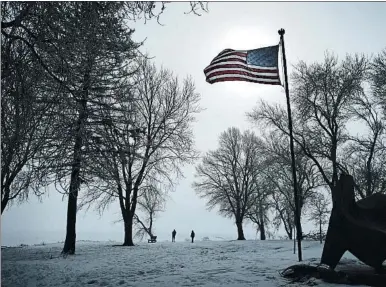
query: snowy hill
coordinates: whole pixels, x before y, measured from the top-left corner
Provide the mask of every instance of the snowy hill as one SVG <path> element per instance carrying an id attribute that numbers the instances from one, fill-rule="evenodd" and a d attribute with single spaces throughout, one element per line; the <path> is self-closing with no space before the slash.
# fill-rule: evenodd
<path id="1" fill-rule="evenodd" d="M 144 286 L 255 286 L 263 287 L 280 286 L 287 286 L 288 282 L 280 276 L 278 272 L 291 265 L 297 263 L 297 255 L 293 255 L 293 241 L 199 241 L 194 243 L 182 242 L 173 243 L 169 242 L 161 242 L 153 244 L 141 243 L 134 247 L 115 247 L 113 242 L 78 242 L 76 255 L 63 258 L 59 256 L 63 244 L 49 244 L 42 246 L 2 248 L 2 286 L 8 287 L 29 286 Z M 318 264 L 323 247 L 317 242 L 303 242 L 303 255 L 305 263 Z M 340 265 L 361 264 L 350 255 L 346 253 Z M 320 286 L 334 286 L 316 280 L 315 283 Z M 291 286 L 301 286 L 299 283 Z"/>

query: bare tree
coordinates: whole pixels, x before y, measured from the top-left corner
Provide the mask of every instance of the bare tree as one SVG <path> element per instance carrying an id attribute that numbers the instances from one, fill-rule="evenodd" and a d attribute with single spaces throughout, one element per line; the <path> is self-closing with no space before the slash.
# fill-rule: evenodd
<path id="1" fill-rule="evenodd" d="M 386 176 L 385 172 L 386 152 L 385 142 L 386 88 L 386 49 L 384 49 L 371 62 L 369 74 L 369 91 L 358 98 L 355 106 L 353 106 L 353 112 L 357 119 L 365 123 L 368 133 L 364 136 L 353 137 L 353 143 L 348 150 L 352 159 L 348 164 L 348 170 L 353 174 L 356 184 L 356 190 L 361 198 L 365 197 L 377 192 L 386 192 Z"/>
<path id="2" fill-rule="evenodd" d="M 46 170 L 40 166 L 43 160 L 37 154 L 43 154 L 47 144 L 47 138 L 50 132 L 50 122 L 53 118 L 51 114 L 53 103 L 47 99 L 58 92 L 49 89 L 41 69 L 34 59 L 26 45 L 2 36 L 2 71 L 1 92 L 2 96 L 1 103 L 1 214 L 5 210 L 6 206 L 16 199 L 22 201 L 28 198 L 29 191 L 33 190 L 36 195 L 41 195 L 41 188 L 48 185 Z"/>
<path id="3" fill-rule="evenodd" d="M 371 87 L 375 97 L 379 102 L 382 106 L 384 115 L 386 115 L 386 47 L 374 58 L 371 64 L 370 81 Z"/>
<path id="4" fill-rule="evenodd" d="M 323 236 L 323 226 L 328 223 L 330 212 L 331 211 L 329 207 L 330 202 L 328 200 L 324 195 L 324 194 L 319 192 L 314 194 L 312 199 L 311 201 L 309 219 L 313 221 L 315 225 L 319 227 L 319 239 L 321 244 L 322 244 Z"/>
<path id="5" fill-rule="evenodd" d="M 190 78 L 186 78 L 181 86 L 178 80 L 171 72 L 164 69 L 158 70 L 147 59 L 139 60 L 139 68 L 131 78 L 134 84 L 130 87 L 121 91 L 117 104 L 122 112 L 115 111 L 110 114 L 111 124 L 104 125 L 98 132 L 100 138 L 99 153 L 94 158 L 92 168 L 99 180 L 86 191 L 83 204 L 96 204 L 98 208 L 102 210 L 110 203 L 115 200 L 119 200 L 124 226 L 125 236 L 123 245 L 133 246 L 133 219 L 136 212 L 142 184 L 153 180 L 159 184 L 172 187 L 176 177 L 182 176 L 181 166 L 186 163 L 191 163 L 199 156 L 195 150 L 191 125 L 195 116 L 200 110 L 198 103 L 200 96 L 195 91 L 194 84 Z"/>
<path id="6" fill-rule="evenodd" d="M 76 103 L 77 118 L 71 134 L 73 146 L 72 151 L 72 159 L 69 189 L 66 238 L 63 253 L 73 254 L 75 250 L 75 232 L 77 200 L 81 184 L 87 182 L 87 176 L 93 177 L 92 173 L 87 172 L 88 168 L 87 162 L 90 156 L 86 156 L 84 152 L 92 132 L 95 128 L 94 123 L 101 119 L 99 109 L 109 109 L 109 105 L 114 106 L 114 99 L 110 96 L 116 93 L 116 88 L 124 77 L 130 74 L 130 60 L 136 56 L 135 52 L 138 47 L 131 39 L 131 30 L 125 28 L 124 18 L 119 16 L 122 10 L 122 6 L 108 3 L 101 5 L 95 2 L 90 4 L 75 5 L 74 9 L 80 11 L 74 19 L 70 19 L 70 27 L 78 25 L 75 29 L 79 34 L 77 51 L 78 59 L 71 62 L 68 56 L 66 68 L 73 72 L 70 78 L 70 82 L 74 87 L 73 97 Z M 67 36 L 71 39 L 74 35 L 64 35 L 65 41 Z M 78 17 L 82 17 L 81 23 L 77 23 Z M 71 47 L 66 47 L 66 52 L 70 51 Z"/>
<path id="7" fill-rule="evenodd" d="M 274 222 L 277 229 L 280 225 L 281 220 L 289 238 L 292 239 L 292 230 L 293 218 L 295 214 L 295 205 L 293 191 L 293 182 L 291 164 L 291 160 L 288 140 L 286 140 L 286 136 L 279 132 L 270 131 L 265 137 L 265 143 L 264 154 L 268 163 L 263 172 L 270 183 L 267 188 L 272 196 L 272 206 L 275 211 L 275 215 Z M 298 147 L 295 152 L 297 178 L 300 218 L 305 208 L 313 194 L 316 188 L 324 184 L 318 171 L 314 163 L 306 156 L 302 152 Z"/>
<path id="8" fill-rule="evenodd" d="M 292 240 L 294 235 L 293 232 L 295 226 L 294 223 L 294 214 L 293 207 L 289 204 L 288 199 L 280 193 L 272 193 L 272 199 L 271 204 L 273 208 L 274 212 L 274 216 L 271 221 L 276 230 L 278 230 L 282 224 L 288 237 L 288 239 Z M 289 186 L 289 194 L 291 189 Z"/>
<path id="9" fill-rule="evenodd" d="M 385 192 L 386 184 L 386 150 L 384 144 L 386 137 L 386 132 L 380 104 L 373 96 L 362 93 L 355 101 L 351 107 L 354 119 L 365 124 L 367 129 L 364 133 L 350 137 L 350 143 L 346 148 L 344 152 L 346 160 L 342 168 L 354 177 L 357 192 L 361 198 L 369 196 L 377 192 Z"/>
<path id="10" fill-rule="evenodd" d="M 252 133 L 247 131 L 242 134 L 238 128 L 233 127 L 222 133 L 219 139 L 219 147 L 217 150 L 208 152 L 203 158 L 201 163 L 196 168 L 196 174 L 197 180 L 193 185 L 200 197 L 208 199 L 207 205 L 210 210 L 219 206 L 219 212 L 226 217 L 234 218 L 237 228 L 238 236 L 237 240 L 245 240 L 242 224 L 248 213 L 249 214 L 255 203 L 254 195 L 258 188 L 258 176 L 262 161 L 259 148 L 259 139 Z"/>
<path id="11" fill-rule="evenodd" d="M 123 76 L 129 74 L 130 66 L 130 60 L 134 57 L 139 44 L 134 43 L 131 39 L 132 31 L 126 25 L 125 3 L 119 2 L 56 2 L 2 3 L 2 10 L 4 16 L 2 20 L 2 36 L 11 41 L 21 43 L 26 46 L 36 62 L 43 71 L 47 81 L 53 86 L 57 85 L 61 89 L 60 100 L 55 100 L 55 108 L 56 114 L 53 118 L 53 132 L 49 149 L 50 159 L 47 165 L 55 176 L 55 180 L 68 192 L 68 206 L 66 239 L 62 253 L 75 254 L 77 197 L 82 184 L 92 177 L 87 175 L 84 171 L 86 157 L 83 152 L 85 144 L 88 139 L 88 123 L 96 115 L 95 111 L 103 104 L 105 108 L 113 103 L 109 100 L 114 88 Z"/>
<path id="12" fill-rule="evenodd" d="M 301 62 L 295 66 L 295 70 L 292 76 L 292 93 L 294 117 L 294 139 L 295 143 L 307 157 L 311 159 L 319 171 L 325 182 L 331 190 L 337 184 L 341 151 L 348 139 L 346 125 L 352 116 L 349 109 L 354 99 L 363 92 L 362 85 L 368 69 L 368 64 L 365 56 L 347 56 L 340 64 L 335 56 L 326 55 L 324 62 L 310 65 Z M 251 120 L 261 125 L 273 127 L 288 136 L 287 117 L 285 110 L 280 106 L 273 106 L 263 103 L 260 107 L 253 110 L 249 115 Z"/>
<path id="13" fill-rule="evenodd" d="M 67 234 L 63 252 L 71 254 L 75 253 L 75 243 L 76 209 L 78 193 L 83 183 L 94 180 L 95 176 L 88 174 L 84 169 L 87 161 L 91 156 L 81 152 L 91 139 L 88 124 L 96 124 L 95 117 L 93 123 L 88 123 L 93 117 L 93 111 L 97 107 L 113 105 L 111 101 L 104 101 L 100 99 L 108 96 L 117 79 L 124 77 L 120 73 L 135 53 L 133 53 L 139 45 L 131 41 L 132 30 L 128 29 L 126 24 L 122 25 L 123 20 L 134 19 L 141 15 L 150 18 L 154 16 L 155 2 L 144 2 L 140 3 L 132 2 L 95 2 L 91 3 L 71 2 L 14 2 L 6 1 L 1 3 L 2 20 L 1 25 L 2 36 L 14 42 L 23 43 L 29 50 L 47 78 L 57 83 L 63 91 L 61 100 L 56 102 L 58 114 L 55 118 L 55 127 L 57 132 L 53 140 L 57 143 L 51 143 L 49 152 L 52 156 L 49 164 L 45 163 L 45 168 L 50 167 L 56 175 L 56 182 L 60 189 L 64 189 L 69 195 L 67 223 Z M 202 2 L 191 2 L 191 12 L 197 15 L 197 7 L 208 11 Z M 7 77 L 9 69 L 9 62 L 5 62 L 2 77 Z M 95 101 L 96 95 L 101 96 Z M 99 118 L 99 122 L 105 120 Z"/>
<path id="14" fill-rule="evenodd" d="M 157 216 L 160 212 L 164 211 L 166 200 L 166 194 L 162 191 L 160 187 L 156 187 L 154 183 L 147 186 L 144 182 L 144 186 L 140 188 L 140 192 L 138 196 L 138 208 L 136 213 L 134 216 L 134 224 L 137 231 L 135 236 L 142 240 L 144 235 L 147 234 L 151 237 L 154 236 L 154 222 Z"/>
<path id="15" fill-rule="evenodd" d="M 253 201 L 251 209 L 247 212 L 246 217 L 255 224 L 260 235 L 260 240 L 265 240 L 268 227 L 270 220 L 268 213 L 271 206 L 271 202 L 269 200 L 270 191 L 266 187 L 262 182 L 257 188 L 253 196 Z"/>

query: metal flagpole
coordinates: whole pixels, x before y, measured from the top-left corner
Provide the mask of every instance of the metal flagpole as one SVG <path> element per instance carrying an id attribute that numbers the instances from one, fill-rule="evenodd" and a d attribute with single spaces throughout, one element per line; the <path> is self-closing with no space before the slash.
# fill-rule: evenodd
<path id="1" fill-rule="evenodd" d="M 302 261 L 301 238 L 300 218 L 299 207 L 298 191 L 297 186 L 296 171 L 295 160 L 292 125 L 292 121 L 291 110 L 288 85 L 287 68 L 285 52 L 284 38 L 285 30 L 281 28 L 278 32 L 280 36 L 282 51 L 284 71 L 285 83 L 285 88 L 287 103 L 288 120 L 288 124 L 290 139 L 290 146 L 292 165 L 292 169 L 294 188 L 295 212 L 295 217 L 296 233 L 298 249 L 298 257 L 299 261 Z"/>

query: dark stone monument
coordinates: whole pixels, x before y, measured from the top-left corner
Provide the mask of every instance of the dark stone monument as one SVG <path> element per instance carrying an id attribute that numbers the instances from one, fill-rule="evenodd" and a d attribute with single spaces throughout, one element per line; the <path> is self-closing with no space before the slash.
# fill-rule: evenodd
<path id="1" fill-rule="evenodd" d="M 345 252 L 349 251 L 361 261 L 375 269 L 378 274 L 385 270 L 382 264 L 386 259 L 386 195 L 378 193 L 356 202 L 354 192 L 354 182 L 352 176 L 348 175 L 342 174 L 333 193 L 333 207 L 331 213 L 326 239 L 320 263 L 328 265 L 331 269 L 335 269 L 336 266 Z"/>

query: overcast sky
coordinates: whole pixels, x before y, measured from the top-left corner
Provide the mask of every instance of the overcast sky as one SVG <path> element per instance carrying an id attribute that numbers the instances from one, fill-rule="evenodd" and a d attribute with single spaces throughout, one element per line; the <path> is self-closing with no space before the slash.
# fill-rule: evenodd
<path id="1" fill-rule="evenodd" d="M 191 74 L 195 82 L 197 90 L 201 95 L 201 107 L 205 108 L 194 124 L 194 132 L 197 148 L 202 152 L 217 148 L 218 135 L 232 125 L 243 129 L 255 129 L 246 119 L 245 113 L 250 111 L 260 99 L 275 102 L 286 103 L 283 87 L 240 82 L 219 83 L 211 85 L 205 82 L 203 70 L 218 53 L 225 48 L 242 49 L 253 49 L 277 44 L 279 40 L 278 29 L 285 28 L 286 32 L 285 37 L 287 60 L 291 73 L 291 65 L 303 60 L 307 62 L 322 61 L 325 51 L 332 51 L 342 58 L 348 53 L 377 53 L 386 47 L 385 29 L 386 25 L 386 3 L 255 3 L 209 3 L 209 13 L 198 16 L 183 14 L 189 10 L 189 3 L 170 3 L 159 21 L 165 26 L 160 26 L 156 21 L 131 23 L 136 30 L 133 37 L 137 40 L 147 39 L 142 50 L 154 58 L 155 63 L 171 70 L 181 78 Z M 175 228 L 177 232 L 177 242 L 188 238 L 191 230 L 195 230 L 198 240 L 207 235 L 212 238 L 217 236 L 229 239 L 235 239 L 237 235 L 234 220 L 224 219 L 214 210 L 210 212 L 206 210 L 205 201 L 199 198 L 191 187 L 194 177 L 194 166 L 185 166 L 185 179 L 180 180 L 175 192 L 171 194 L 165 212 L 161 214 L 155 224 L 156 234 L 161 240 L 170 239 L 171 231 Z M 7 209 L 1 217 L 2 245 L 27 244 L 63 241 L 65 237 L 67 200 L 62 201 L 61 195 L 51 189 L 41 204 L 34 197 L 27 203 Z M 114 223 L 121 218 L 118 203 L 112 205 L 101 217 L 94 211 L 78 212 L 77 225 L 77 240 L 110 240 L 123 241 L 123 222 Z M 256 237 L 254 228 L 250 225 L 245 225 L 245 234 L 248 240 Z M 306 223 L 305 232 L 313 226 Z"/>

